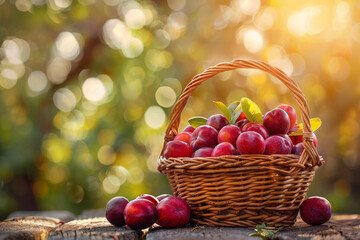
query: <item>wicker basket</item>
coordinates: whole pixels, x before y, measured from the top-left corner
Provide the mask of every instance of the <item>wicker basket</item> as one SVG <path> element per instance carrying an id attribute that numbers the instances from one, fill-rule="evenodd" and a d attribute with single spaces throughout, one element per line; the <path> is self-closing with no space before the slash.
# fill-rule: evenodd
<path id="1" fill-rule="evenodd" d="M 188 84 L 172 109 L 169 125 L 166 131 L 164 146 L 177 135 L 181 114 L 191 93 L 203 82 L 219 73 L 240 68 L 257 69 L 267 72 L 281 80 L 290 90 L 300 108 L 304 131 L 303 136 L 304 151 L 300 156 L 291 154 L 285 155 L 280 154 L 266 155 L 252 154 L 214 157 L 180 158 L 172 158 L 166 159 L 163 155 L 163 150 L 158 161 L 158 170 L 162 173 L 166 174 L 174 194 L 186 200 L 190 206 L 192 215 L 190 220 L 198 225 L 215 226 L 230 226 L 253 227 L 264 222 L 269 226 L 277 227 L 282 226 L 289 226 L 295 223 L 299 208 L 307 192 L 316 170 L 324 162 L 314 147 L 309 118 L 309 109 L 303 94 L 295 82 L 279 69 L 271 66 L 264 62 L 253 60 L 241 60 L 237 59 L 230 62 L 221 63 L 208 68 L 203 72 L 195 76 Z"/>

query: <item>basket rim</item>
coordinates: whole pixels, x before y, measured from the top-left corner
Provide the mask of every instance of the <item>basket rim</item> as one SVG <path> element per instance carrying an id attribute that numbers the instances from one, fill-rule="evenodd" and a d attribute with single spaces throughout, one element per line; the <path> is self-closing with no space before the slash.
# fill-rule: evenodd
<path id="1" fill-rule="evenodd" d="M 257 154 L 244 154 L 242 155 L 225 155 L 217 157 L 193 157 L 167 158 L 160 156 L 158 160 L 158 170 L 163 173 L 174 171 L 189 171 L 195 173 L 206 172 L 210 173 L 233 172 L 255 170 L 272 170 L 282 175 L 292 175 L 292 171 L 289 169 L 306 170 L 315 170 L 320 166 L 307 163 L 304 165 L 299 163 L 298 160 L 300 156 L 293 154 L 275 154 L 271 155 Z M 324 164 L 324 159 L 320 155 L 320 161 Z"/>

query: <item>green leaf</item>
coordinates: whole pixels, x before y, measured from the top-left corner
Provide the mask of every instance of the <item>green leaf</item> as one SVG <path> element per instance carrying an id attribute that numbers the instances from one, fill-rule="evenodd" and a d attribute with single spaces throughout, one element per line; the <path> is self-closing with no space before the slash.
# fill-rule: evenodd
<path id="1" fill-rule="evenodd" d="M 235 101 L 231 103 L 228 107 L 231 117 L 232 115 L 233 117 L 234 113 L 236 113 L 236 111 L 235 111 L 240 104 L 240 101 Z"/>
<path id="2" fill-rule="evenodd" d="M 240 109 L 236 111 L 234 115 L 232 117 L 230 122 L 231 124 L 235 124 L 236 121 L 240 115 L 243 111 L 242 112 L 241 107 L 240 105 Z"/>
<path id="3" fill-rule="evenodd" d="M 265 237 L 272 238 L 274 236 L 274 232 L 270 230 L 264 229 L 262 231 L 265 236 Z"/>
<path id="4" fill-rule="evenodd" d="M 234 124 L 240 115 L 242 111 L 239 110 L 241 110 L 241 106 L 240 101 L 235 101 L 230 105 L 228 106 L 230 107 L 228 107 L 231 114 L 231 118 L 230 123 L 233 124 Z"/>
<path id="5" fill-rule="evenodd" d="M 257 104 L 249 99 L 250 98 L 242 98 L 241 100 L 241 104 L 242 110 L 246 116 L 249 121 L 252 122 L 263 123 L 263 120 L 261 111 Z"/>
<path id="6" fill-rule="evenodd" d="M 259 232 L 255 233 L 252 233 L 248 236 L 253 237 L 259 237 L 264 240 L 268 240 L 267 239 L 262 233 L 257 233 Z"/>
<path id="7" fill-rule="evenodd" d="M 261 225 L 256 225 L 255 229 L 257 230 L 266 229 L 267 226 L 266 225 L 264 221 Z"/>
<path id="8" fill-rule="evenodd" d="M 322 123 L 320 119 L 321 118 L 311 118 L 310 120 L 310 124 L 312 132 L 316 131 L 321 125 Z M 289 134 L 289 136 L 295 136 L 302 135 L 303 133 L 303 124 L 301 123 L 296 126 L 298 126 L 298 130 Z"/>
<path id="9" fill-rule="evenodd" d="M 230 112 L 228 108 L 225 104 L 220 101 L 213 101 L 216 106 L 221 110 L 223 114 L 227 119 L 230 123 L 231 119 L 231 115 Z"/>
<path id="10" fill-rule="evenodd" d="M 196 128 L 202 125 L 205 125 L 207 121 L 207 118 L 201 117 L 195 117 L 188 119 L 188 123 L 193 127 Z"/>

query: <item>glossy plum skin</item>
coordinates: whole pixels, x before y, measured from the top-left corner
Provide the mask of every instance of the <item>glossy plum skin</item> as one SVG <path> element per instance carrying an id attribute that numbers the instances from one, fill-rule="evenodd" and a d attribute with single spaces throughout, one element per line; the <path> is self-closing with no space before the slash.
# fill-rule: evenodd
<path id="1" fill-rule="evenodd" d="M 229 125 L 225 126 L 219 131 L 218 136 L 218 143 L 227 142 L 231 143 L 234 146 L 236 146 L 236 141 L 241 132 L 240 128 L 238 126 L 232 125 Z"/>
<path id="2" fill-rule="evenodd" d="M 266 129 L 264 125 L 263 125 L 259 123 L 251 122 L 244 125 L 244 127 L 242 129 L 243 132 L 250 131 L 254 131 L 262 135 L 264 139 L 268 138 L 269 137 L 269 133 L 267 129 Z"/>
<path id="3" fill-rule="evenodd" d="M 246 119 L 247 121 L 247 118 L 244 112 L 241 112 L 241 113 L 237 119 L 236 122 L 238 122 L 238 121 Z"/>
<path id="4" fill-rule="evenodd" d="M 265 145 L 264 138 L 259 133 L 252 131 L 247 131 L 249 132 L 244 132 L 240 134 L 236 142 L 236 145 L 238 150 L 240 154 L 263 154 L 265 150 Z"/>
<path id="5" fill-rule="evenodd" d="M 239 127 L 241 131 L 243 131 L 243 127 L 248 123 L 251 122 L 247 119 L 244 119 L 240 120 L 236 122 L 235 121 L 235 125 Z"/>
<path id="6" fill-rule="evenodd" d="M 190 141 L 190 146 L 195 150 L 196 150 L 203 147 L 215 147 L 218 143 L 217 139 L 218 135 L 218 131 L 213 127 L 208 125 L 202 125 L 195 129 L 195 130 L 192 134 Z"/>
<path id="7" fill-rule="evenodd" d="M 156 207 L 159 202 L 159 200 L 155 197 L 153 195 L 147 194 L 143 194 L 139 196 L 136 198 L 141 198 L 146 199 L 150 201 L 151 201 Z"/>
<path id="8" fill-rule="evenodd" d="M 192 147 L 188 144 L 182 141 L 176 140 L 174 140 L 167 143 L 164 150 L 164 154 L 165 158 L 169 158 L 186 157 L 190 157 L 193 155 L 194 151 Z"/>
<path id="9" fill-rule="evenodd" d="M 146 199 L 141 198 L 137 198 L 126 205 L 124 212 L 124 218 L 126 223 L 131 229 L 138 230 L 147 228 L 153 225 L 156 221 L 158 217 L 158 213 L 154 204 L 150 201 Z"/>
<path id="10" fill-rule="evenodd" d="M 294 145 L 295 145 L 303 141 L 303 135 L 300 135 L 296 136 L 290 136 L 290 138 L 292 141 Z M 316 133 L 312 133 L 313 135 L 313 139 L 314 145 L 316 148 L 318 144 L 318 140 L 315 134 Z"/>
<path id="11" fill-rule="evenodd" d="M 126 206 L 129 202 L 127 198 L 119 196 L 113 198 L 107 203 L 106 208 L 106 213 L 105 215 L 107 219 L 112 225 L 122 227 L 120 226 L 124 226 L 126 224 L 124 218 L 124 210 Z"/>
<path id="12" fill-rule="evenodd" d="M 173 196 L 169 194 L 162 194 L 156 197 L 157 198 L 159 202 L 168 197 L 169 197 Z"/>
<path id="13" fill-rule="evenodd" d="M 226 155 L 237 155 L 238 151 L 237 150 L 231 143 L 227 142 L 222 142 L 224 143 L 219 143 L 213 150 L 211 156 L 212 157 L 216 157 Z"/>
<path id="14" fill-rule="evenodd" d="M 220 129 L 229 124 L 229 122 L 226 118 L 226 117 L 220 114 L 216 114 L 211 116 L 210 116 L 207 121 L 206 124 L 213 127 L 218 131 L 220 131 Z"/>
<path id="15" fill-rule="evenodd" d="M 300 215 L 303 221 L 310 225 L 320 225 L 328 221 L 331 217 L 332 212 L 332 208 L 330 202 L 326 199 L 322 197 L 317 196 L 313 196 L 303 201 L 300 207 Z"/>
<path id="16" fill-rule="evenodd" d="M 189 132 L 183 132 L 175 136 L 174 140 L 177 140 L 185 142 L 189 144 L 190 144 L 191 133 Z"/>
<path id="17" fill-rule="evenodd" d="M 286 134 L 276 134 L 271 136 L 278 136 L 282 137 L 290 143 L 291 147 L 295 146 L 294 145 L 290 137 Z"/>
<path id="18" fill-rule="evenodd" d="M 292 146 L 291 143 L 284 138 L 280 136 L 271 136 L 265 140 L 265 154 L 269 155 L 274 154 L 290 154 L 292 150 Z"/>
<path id="19" fill-rule="evenodd" d="M 187 132 L 191 133 L 196 129 L 190 125 L 189 125 L 185 127 L 183 131 L 183 132 Z"/>
<path id="20" fill-rule="evenodd" d="M 303 144 L 301 141 L 300 143 L 299 143 L 294 146 L 293 146 L 292 150 L 292 154 L 298 155 L 302 155 L 300 154 L 302 153 L 304 149 Z"/>
<path id="21" fill-rule="evenodd" d="M 208 147 L 202 147 L 204 148 L 200 148 L 194 152 L 193 157 L 211 157 L 212 153 L 214 148 Z"/>
<path id="22" fill-rule="evenodd" d="M 266 113 L 264 117 L 264 121 L 263 124 L 269 132 L 270 135 L 279 134 L 287 134 L 290 128 L 290 120 L 288 115 L 283 109 L 277 108 Z"/>
<path id="23" fill-rule="evenodd" d="M 186 201 L 178 197 L 176 197 L 172 196 L 165 199 L 160 202 L 156 208 L 158 212 L 158 219 L 157 223 L 161 226 L 166 228 L 170 228 L 181 227 L 186 226 L 190 219 L 190 208 Z"/>
<path id="24" fill-rule="evenodd" d="M 281 104 L 283 105 L 279 105 L 277 108 L 283 109 L 288 115 L 290 120 L 290 128 L 294 127 L 296 123 L 297 119 L 297 117 L 295 109 L 291 106 L 286 104 Z"/>

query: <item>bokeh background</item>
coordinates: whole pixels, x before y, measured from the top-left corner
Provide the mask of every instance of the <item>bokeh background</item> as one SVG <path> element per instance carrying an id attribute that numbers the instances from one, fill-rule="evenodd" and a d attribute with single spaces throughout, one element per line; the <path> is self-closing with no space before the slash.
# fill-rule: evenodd
<path id="1" fill-rule="evenodd" d="M 83 209 L 104 208 L 110 198 L 121 194 L 131 199 L 143 193 L 159 194 L 171 192 L 166 177 L 157 172 L 157 159 L 160 153 L 171 109 L 182 90 L 192 77 L 209 66 L 236 58 L 247 58 L 263 60 L 282 69 L 296 81 L 306 96 L 313 117 L 320 117 L 324 123 L 316 133 L 319 140 L 318 150 L 327 162 L 318 170 L 308 195 L 319 195 L 330 199 L 334 212 L 360 213 L 359 143 L 360 87 L 360 3 L 356 1 L 286 1 L 234 0 L 230 1 L 198 0 L 137 1 L 131 0 L 0 0 L 0 219 L 4 219 L 10 212 L 18 210 L 69 210 L 78 215 Z M 219 111 L 211 101 L 218 100 L 228 104 L 243 97 L 250 97 L 265 112 L 282 103 L 293 105 L 299 111 L 291 94 L 279 81 L 259 71 L 240 70 L 220 74 L 204 83 L 193 93 L 182 115 L 181 129 L 185 127 L 188 118 L 197 115 L 207 117 Z"/>

